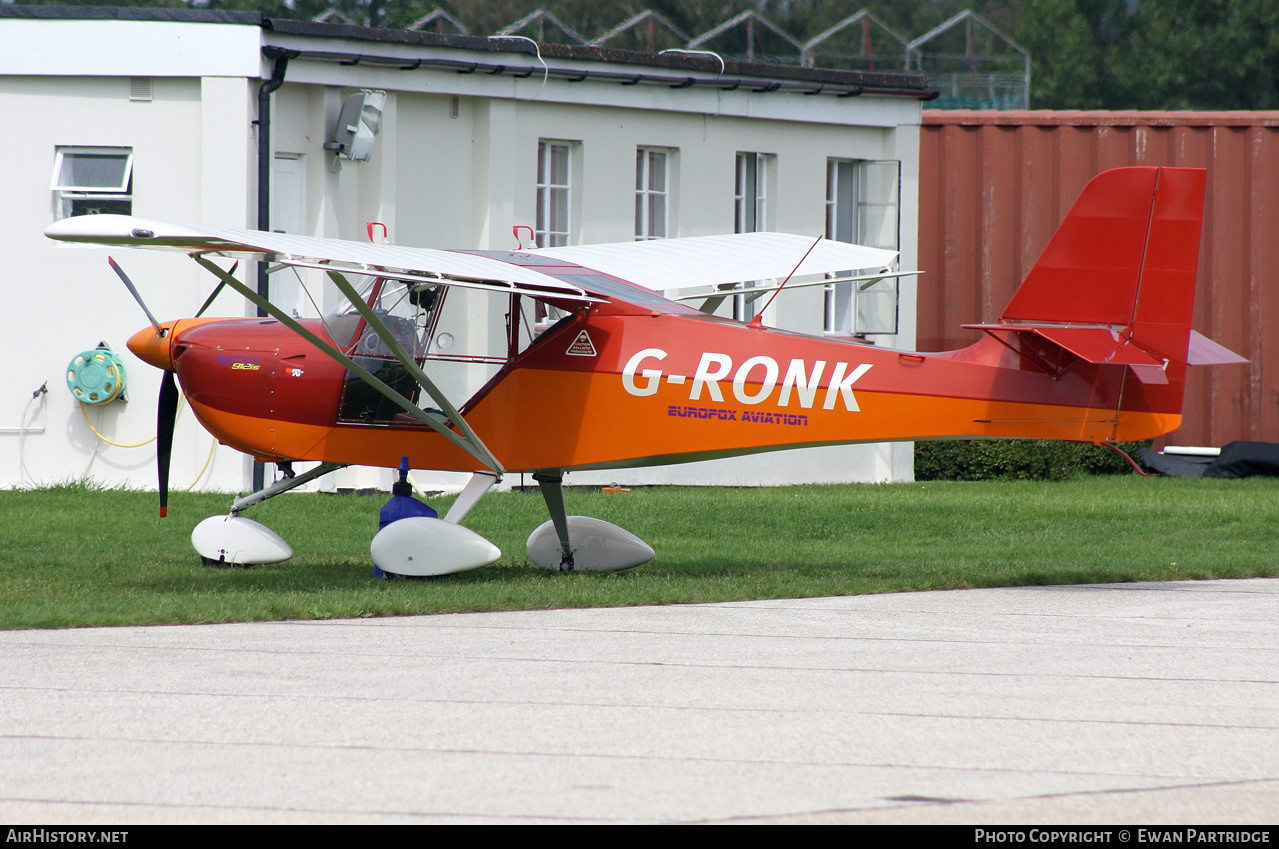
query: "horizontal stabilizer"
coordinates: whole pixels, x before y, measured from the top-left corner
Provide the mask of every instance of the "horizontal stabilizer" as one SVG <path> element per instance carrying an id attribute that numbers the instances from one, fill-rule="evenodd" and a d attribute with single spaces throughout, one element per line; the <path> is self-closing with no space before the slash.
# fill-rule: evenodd
<path id="1" fill-rule="evenodd" d="M 1193 366 L 1206 365 L 1237 364 L 1247 363 L 1248 360 L 1196 331 L 1191 330 L 1188 356 L 1188 364 Z"/>
<path id="2" fill-rule="evenodd" d="M 1146 353 L 1124 338 L 1117 338 L 1118 334 L 1106 328 L 1034 327 L 1030 331 L 1060 346 L 1090 363 L 1105 364 L 1140 365 L 1162 367 L 1162 361 Z"/>
<path id="3" fill-rule="evenodd" d="M 1002 324 L 971 324 L 963 327 L 973 329 L 980 329 L 995 336 L 1000 332 L 1031 335 L 1048 341 L 1089 363 L 1101 365 L 1120 365 L 1129 367 L 1143 384 L 1167 384 L 1163 360 L 1151 355 L 1134 344 L 1125 334 L 1106 327 L 1073 327 L 1056 325 Z"/>

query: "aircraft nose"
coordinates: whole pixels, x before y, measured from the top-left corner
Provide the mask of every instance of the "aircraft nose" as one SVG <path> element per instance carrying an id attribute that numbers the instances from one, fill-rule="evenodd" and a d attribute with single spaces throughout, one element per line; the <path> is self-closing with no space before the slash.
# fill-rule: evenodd
<path id="1" fill-rule="evenodd" d="M 141 360 L 159 369 L 173 371 L 171 347 L 176 321 L 170 321 L 161 325 L 165 335 L 159 335 L 154 327 L 147 327 L 132 336 L 127 343 L 127 347 Z"/>

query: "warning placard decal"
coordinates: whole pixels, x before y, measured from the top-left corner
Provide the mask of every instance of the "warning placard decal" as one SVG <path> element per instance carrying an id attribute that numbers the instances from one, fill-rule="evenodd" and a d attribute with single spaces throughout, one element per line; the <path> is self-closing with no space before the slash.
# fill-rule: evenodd
<path id="1" fill-rule="evenodd" d="M 582 330 L 566 351 L 566 355 L 592 357 L 597 356 L 597 352 L 586 330 Z"/>

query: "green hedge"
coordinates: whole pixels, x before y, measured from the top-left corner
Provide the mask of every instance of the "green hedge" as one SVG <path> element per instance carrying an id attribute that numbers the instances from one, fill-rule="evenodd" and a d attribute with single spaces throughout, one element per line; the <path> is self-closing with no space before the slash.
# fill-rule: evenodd
<path id="1" fill-rule="evenodd" d="M 979 440 L 915 442 L 914 467 L 916 480 L 955 480 L 972 481 L 1002 479 L 1065 480 L 1081 474 L 1123 474 L 1132 472 L 1132 467 L 1120 456 L 1108 448 L 1088 444 L 1048 440 L 1019 439 L 1015 440 Z M 1119 443 L 1119 447 L 1136 460 L 1141 447 L 1149 447 L 1150 441 Z"/>

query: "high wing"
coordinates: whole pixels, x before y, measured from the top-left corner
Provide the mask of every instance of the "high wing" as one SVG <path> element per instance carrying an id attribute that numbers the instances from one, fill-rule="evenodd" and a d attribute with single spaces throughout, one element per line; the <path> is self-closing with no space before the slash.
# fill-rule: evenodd
<path id="1" fill-rule="evenodd" d="M 860 291 L 864 291 L 874 284 L 884 280 L 918 275 L 924 273 L 919 271 L 899 271 L 857 276 L 826 278 L 801 282 L 789 282 L 772 285 L 740 286 L 736 284 L 729 284 L 730 288 L 721 288 L 712 292 L 704 291 L 692 294 L 673 295 L 668 289 L 668 297 L 678 302 L 704 300 L 710 295 L 717 298 L 727 295 L 744 294 L 749 302 L 765 294 L 785 289 L 792 290 L 820 285 L 825 286 L 846 283 L 857 283 Z M 690 288 L 705 289 L 705 285 Z"/>
<path id="2" fill-rule="evenodd" d="M 571 301 L 591 302 L 626 297 L 616 287 L 581 285 L 539 271 L 527 259 L 532 255 L 586 268 L 655 291 L 724 286 L 759 280 L 886 268 L 896 260 L 897 252 L 784 233 L 749 233 L 542 249 L 530 252 L 460 251 L 369 244 L 337 239 L 264 232 L 256 230 L 167 222 L 132 216 L 96 215 L 64 219 L 49 226 L 44 235 L 55 240 L 241 258 L 333 271 Z"/>
<path id="3" fill-rule="evenodd" d="M 761 232 L 542 249 L 537 254 L 583 265 L 660 292 L 676 302 L 702 301 L 697 309 L 712 314 L 726 297 L 741 294 L 749 301 L 786 286 L 791 289 L 845 282 L 857 283 L 863 290 L 881 280 L 912 275 L 918 272 L 899 272 L 850 277 L 849 272 L 866 269 L 888 269 L 898 256 L 897 252 L 830 240 L 783 233 Z M 794 280 L 816 276 L 820 279 Z"/>
<path id="4" fill-rule="evenodd" d="M 846 272 L 854 270 L 887 268 L 897 259 L 897 252 L 829 240 L 784 233 L 761 232 L 594 245 L 544 248 L 535 253 L 581 265 L 656 290 L 681 289 L 696 286 L 720 286 L 764 279 Z"/>
<path id="5" fill-rule="evenodd" d="M 176 251 L 185 253 L 242 258 L 342 273 L 369 275 L 412 282 L 455 286 L 559 300 L 594 302 L 607 298 L 531 269 L 468 252 L 368 244 L 336 239 L 291 235 L 244 229 L 174 223 L 120 215 L 91 215 L 64 219 L 47 227 L 45 236 L 61 241 Z"/>

